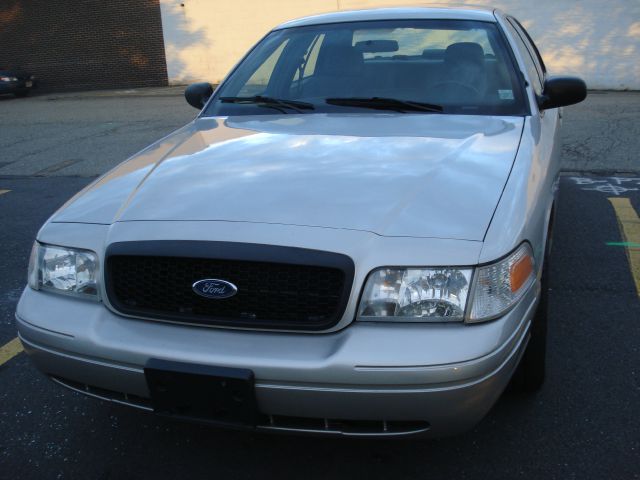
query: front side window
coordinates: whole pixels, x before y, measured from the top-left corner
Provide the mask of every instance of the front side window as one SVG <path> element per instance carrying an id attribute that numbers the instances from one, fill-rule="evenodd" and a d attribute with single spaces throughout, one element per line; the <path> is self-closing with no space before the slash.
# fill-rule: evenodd
<path id="1" fill-rule="evenodd" d="M 303 112 L 340 113 L 392 110 L 410 113 L 442 113 L 484 115 L 523 115 L 527 112 L 522 83 L 517 74 L 507 47 L 495 23 L 463 20 L 396 20 L 392 21 L 354 22 L 291 28 L 273 31 L 251 51 L 216 93 L 203 115 L 224 116 Z"/>
<path id="2" fill-rule="evenodd" d="M 508 20 L 507 25 L 522 55 L 528 75 L 533 84 L 532 86 L 536 94 L 541 95 L 543 86 L 542 72 L 542 68 L 538 65 L 534 59 L 534 55 L 526 44 L 521 34 L 512 23 Z"/>
<path id="3" fill-rule="evenodd" d="M 546 67 L 539 51 L 535 43 L 532 38 L 522 24 L 518 20 L 513 17 L 508 17 L 514 26 L 519 32 L 527 44 L 537 65 L 538 66 L 543 77 L 546 73 Z"/>

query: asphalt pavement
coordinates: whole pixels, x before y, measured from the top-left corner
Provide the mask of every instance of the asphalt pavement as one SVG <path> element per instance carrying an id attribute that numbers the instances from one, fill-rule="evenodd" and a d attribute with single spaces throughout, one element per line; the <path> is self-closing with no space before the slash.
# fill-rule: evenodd
<path id="1" fill-rule="evenodd" d="M 34 369 L 24 352 L 2 358 L 2 347 L 15 339 L 14 308 L 25 283 L 29 249 L 39 227 L 64 201 L 102 171 L 188 120 L 195 111 L 181 106 L 176 95 L 70 95 L 53 101 L 40 96 L 27 102 L 55 105 L 58 113 L 41 111 L 39 121 L 36 107 L 10 100 L 0 100 L 0 112 L 9 104 L 18 126 L 0 127 L 0 479 L 39 478 L 128 479 L 189 478 L 372 478 L 415 479 L 419 478 L 640 479 L 640 294 L 633 277 L 633 239 L 623 235 L 625 222 L 640 222 L 640 163 L 632 147 L 638 138 L 601 139 L 595 134 L 602 119 L 588 108 L 566 110 L 568 145 L 565 168 L 574 172 L 563 175 L 551 264 L 550 320 L 547 383 L 536 396 L 505 394 L 479 426 L 462 436 L 433 440 L 363 440 L 272 435 L 230 431 L 178 422 L 85 397 L 54 384 Z M 640 94 L 600 94 L 610 99 L 606 110 L 615 116 L 615 101 L 622 108 L 621 119 L 611 120 L 622 126 L 634 115 L 637 130 Z M 634 218 L 621 219 L 621 202 L 629 202 Z M 52 167 L 70 158 L 83 159 L 58 169 Z M 585 172 L 619 171 L 628 173 L 600 175 Z M 111 128 L 100 124 L 109 121 L 117 123 Z M 103 132 L 96 140 L 91 132 Z M 587 163 L 581 156 L 594 156 Z"/>
<path id="2" fill-rule="evenodd" d="M 0 113 L 6 120 L 0 129 L 0 175 L 55 176 L 93 176 L 100 175 L 148 145 L 183 125 L 195 117 L 197 111 L 186 103 L 179 89 L 172 88 L 57 94 L 36 96 L 22 99 L 0 95 Z"/>

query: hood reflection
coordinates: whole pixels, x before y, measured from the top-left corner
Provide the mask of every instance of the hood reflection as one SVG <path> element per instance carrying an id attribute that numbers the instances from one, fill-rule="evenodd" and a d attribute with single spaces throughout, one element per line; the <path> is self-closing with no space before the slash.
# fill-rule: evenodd
<path id="1" fill-rule="evenodd" d="M 148 151 L 124 164 L 91 188 L 59 215 L 56 221 L 94 221 L 102 222 L 148 220 L 216 220 L 276 223 L 365 230 L 380 235 L 452 238 L 481 240 L 506 180 L 517 148 L 522 126 L 522 118 L 406 114 L 346 115 L 311 114 L 199 119 Z M 111 199 L 101 206 L 97 201 L 108 193 Z"/>

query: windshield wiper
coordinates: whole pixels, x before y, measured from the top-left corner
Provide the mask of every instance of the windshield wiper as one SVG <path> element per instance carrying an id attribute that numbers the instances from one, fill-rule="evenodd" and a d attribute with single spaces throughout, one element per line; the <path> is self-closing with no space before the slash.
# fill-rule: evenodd
<path id="1" fill-rule="evenodd" d="M 420 102 L 397 99 L 393 98 L 375 97 L 362 98 L 358 97 L 349 97 L 347 98 L 329 98 L 325 99 L 326 103 L 333 105 L 358 107 L 385 110 L 391 110 L 400 112 L 413 111 L 419 111 L 435 113 L 443 113 L 443 106 Z"/>
<path id="2" fill-rule="evenodd" d="M 306 102 L 285 99 L 281 99 L 259 95 L 254 96 L 244 97 L 220 97 L 220 101 L 224 103 L 249 104 L 260 106 L 275 108 L 286 114 L 285 108 L 289 108 L 300 112 L 303 110 L 311 110 L 315 109 L 313 104 Z"/>

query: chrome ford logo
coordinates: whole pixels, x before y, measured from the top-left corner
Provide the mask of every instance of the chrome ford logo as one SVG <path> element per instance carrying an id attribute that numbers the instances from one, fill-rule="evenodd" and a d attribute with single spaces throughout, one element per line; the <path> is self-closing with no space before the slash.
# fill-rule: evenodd
<path id="1" fill-rule="evenodd" d="M 223 299 L 235 296 L 238 290 L 236 286 L 228 281 L 216 279 L 203 279 L 195 282 L 192 286 L 192 290 L 197 294 L 205 298 L 218 299 Z"/>

